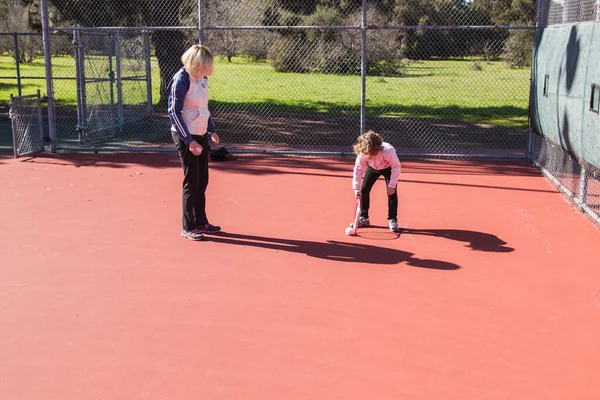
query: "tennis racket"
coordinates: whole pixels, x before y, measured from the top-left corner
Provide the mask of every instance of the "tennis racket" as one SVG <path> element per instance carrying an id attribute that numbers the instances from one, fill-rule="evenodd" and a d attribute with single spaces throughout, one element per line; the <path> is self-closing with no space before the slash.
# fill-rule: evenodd
<path id="1" fill-rule="evenodd" d="M 350 227 L 346 228 L 346 234 L 349 236 L 354 236 L 357 234 L 358 230 L 358 225 L 360 214 L 360 199 L 357 199 L 357 200 L 354 217 L 352 225 Z"/>

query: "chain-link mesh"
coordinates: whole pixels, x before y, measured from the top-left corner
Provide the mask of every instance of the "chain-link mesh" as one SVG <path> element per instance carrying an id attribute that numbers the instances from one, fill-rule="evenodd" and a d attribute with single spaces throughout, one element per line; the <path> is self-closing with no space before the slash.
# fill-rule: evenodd
<path id="1" fill-rule="evenodd" d="M 76 59 L 74 49 L 74 40 L 72 32 L 61 32 L 52 32 L 50 39 L 52 54 L 51 62 L 52 64 L 52 84 L 54 95 L 54 112 L 57 143 L 60 144 L 70 143 L 79 144 L 79 139 L 77 134 L 79 125 L 77 115 L 78 98 L 77 93 L 77 78 Z"/>
<path id="2" fill-rule="evenodd" d="M 80 139 L 82 143 L 103 143 L 117 138 L 121 143 L 139 140 L 151 140 L 151 137 L 140 138 L 135 136 L 137 132 L 124 130 L 125 125 L 134 123 L 152 117 L 151 65 L 148 35 L 129 32 L 117 32 L 76 32 L 76 69 L 79 74 L 77 81 L 79 100 L 81 107 L 79 123 Z"/>
<path id="3" fill-rule="evenodd" d="M 263 0 L 204 0 L 202 14 L 205 26 L 244 27 L 270 26 L 274 27 L 307 26 L 340 26 L 355 25 L 360 22 L 361 8 L 361 1 L 314 1 L 292 0 L 277 1 Z M 354 18 L 354 25 L 348 22 Z"/>
<path id="4" fill-rule="evenodd" d="M 54 26 L 59 28 L 70 27 L 77 25 L 88 27 L 162 27 L 171 26 L 175 27 L 187 25 L 198 15 L 198 4 L 197 0 L 111 0 L 50 0 L 49 6 Z"/>
<path id="5" fill-rule="evenodd" d="M 571 156 L 560 146 L 554 144 L 540 136 L 534 135 L 532 146 L 532 159 L 548 178 L 561 190 L 596 223 L 600 226 L 600 170 L 582 161 L 586 165 L 584 166 L 577 160 Z"/>
<path id="6" fill-rule="evenodd" d="M 596 170 L 586 170 L 585 173 L 584 183 L 585 191 L 585 200 L 584 202 L 590 210 L 592 210 L 596 218 L 596 222 L 600 223 L 600 171 Z"/>
<path id="7" fill-rule="evenodd" d="M 10 33 L 0 33 L 0 80 L 2 83 L 0 90 L 3 94 L 0 100 L 0 104 L 8 104 L 9 98 L 8 93 L 15 93 L 20 96 L 24 92 L 32 92 L 40 88 L 45 88 L 45 75 L 44 70 L 37 67 L 43 59 L 42 35 L 38 33 L 22 32 L 12 32 Z"/>
<path id="8" fill-rule="evenodd" d="M 600 22 L 600 1 L 596 0 L 541 0 L 539 7 L 538 24 L 540 27 L 544 27 L 553 25 L 584 22 L 589 21 L 593 21 Z"/>
<path id="9" fill-rule="evenodd" d="M 36 153 L 44 150 L 44 139 L 40 92 L 38 89 L 37 94 L 33 95 L 16 96 L 10 95 L 10 100 L 9 104 L 10 108 L 10 118 L 12 122 L 12 129 L 14 152 L 15 157 Z"/>
<path id="10" fill-rule="evenodd" d="M 109 34 L 89 32 L 79 34 L 79 39 L 74 43 L 78 48 L 78 56 L 76 60 L 79 75 L 77 80 L 81 106 L 79 125 L 82 143 L 99 143 L 109 140 L 116 135 L 119 127 L 122 123 L 122 113 L 121 104 L 117 108 L 116 77 L 115 39 Z"/>
<path id="11" fill-rule="evenodd" d="M 364 31 L 362 1 L 316 0 L 191 0 L 142 0 L 130 1 L 54 0 L 49 3 L 52 20 L 50 47 L 53 53 L 52 63 L 57 145 L 76 149 L 91 146 L 127 149 L 172 148 L 166 104 L 166 84 L 181 66 L 180 57 L 190 45 L 202 39 L 216 55 L 215 73 L 210 79 L 210 109 L 225 145 L 241 150 L 350 151 L 352 142 L 362 130 L 377 129 L 404 154 L 470 156 L 524 156 L 526 147 L 527 109 L 532 32 L 521 9 L 512 10 L 519 18 L 509 22 L 491 3 L 444 0 L 367 1 Z"/>
<path id="12" fill-rule="evenodd" d="M 265 32 L 242 32 L 240 41 L 252 44 L 257 54 L 264 53 L 272 60 L 249 62 L 245 58 L 233 57 L 228 62 L 226 55 L 218 65 L 218 72 L 210 78 L 211 109 L 222 137 L 229 144 L 243 145 L 252 149 L 274 150 L 307 149 L 327 151 L 345 151 L 360 129 L 360 76 L 355 72 L 360 71 L 360 47 L 353 50 L 349 39 L 347 48 L 340 47 L 327 38 L 331 35 L 344 35 L 344 31 L 328 32 L 299 30 L 287 35 Z M 207 34 L 207 45 L 218 48 L 219 35 L 225 30 Z"/>
<path id="13" fill-rule="evenodd" d="M 533 32 L 498 30 L 432 30 L 421 32 L 402 30 L 393 33 L 409 40 L 416 35 L 420 35 L 418 47 L 411 47 L 412 57 L 402 58 L 394 53 L 394 38 L 389 31 L 377 31 L 369 32 L 367 95 L 368 126 L 380 132 L 402 153 L 408 154 L 455 155 L 505 155 L 524 156 L 528 138 L 527 104 L 530 76 L 523 69 L 507 67 L 502 55 L 512 34 L 521 34 L 521 40 L 531 43 Z"/>

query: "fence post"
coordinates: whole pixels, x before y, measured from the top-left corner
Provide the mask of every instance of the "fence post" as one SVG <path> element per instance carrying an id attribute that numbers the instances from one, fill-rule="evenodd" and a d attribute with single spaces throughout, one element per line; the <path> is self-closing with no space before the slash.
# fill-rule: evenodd
<path id="1" fill-rule="evenodd" d="M 51 141 L 51 152 L 56 152 L 56 133 L 55 126 L 54 103 L 53 81 L 52 72 L 52 60 L 50 47 L 49 26 L 48 0 L 41 0 L 42 30 L 43 46 L 45 62 L 46 82 L 48 117 L 49 136 Z"/>
<path id="2" fill-rule="evenodd" d="M 40 129 L 40 141 L 42 148 L 42 152 L 44 149 L 44 140 L 43 123 L 41 101 L 40 89 L 37 89 L 37 98 L 36 100 L 38 112 L 38 121 Z"/>
<path id="3" fill-rule="evenodd" d="M 108 31 L 107 38 L 107 46 L 109 69 L 109 78 L 110 100 L 110 108 L 111 118 L 115 119 L 114 118 L 115 114 L 115 101 L 114 96 L 115 76 L 115 72 L 113 66 L 113 53 L 116 59 L 116 53 L 115 40 L 112 33 Z"/>
<path id="4" fill-rule="evenodd" d="M 85 102 L 85 86 L 84 67 L 82 63 L 83 58 L 82 53 L 82 46 L 79 30 L 75 29 L 73 32 L 73 42 L 74 50 L 76 83 L 77 105 L 77 123 L 76 130 L 78 134 L 79 143 L 83 145 L 85 136 L 85 121 L 86 117 Z"/>
<path id="5" fill-rule="evenodd" d="M 12 135 L 13 141 L 13 153 L 15 158 L 19 157 L 18 156 L 18 150 L 17 125 L 15 122 L 17 115 L 15 112 L 15 106 L 14 97 L 11 92 L 9 103 L 9 116 L 11 120 Z"/>
<path id="6" fill-rule="evenodd" d="M 16 68 L 17 80 L 18 96 L 22 96 L 22 87 L 21 83 L 20 66 L 19 48 L 18 43 L 18 36 L 16 32 L 13 32 L 14 43 L 15 55 Z"/>
<path id="7" fill-rule="evenodd" d="M 587 199 L 588 176 L 585 166 L 582 166 L 580 172 L 579 194 L 579 199 L 582 205 L 586 205 Z"/>
<path id="8" fill-rule="evenodd" d="M 367 0 L 362 0 L 362 9 L 361 32 L 361 100 L 360 123 L 360 134 L 364 133 L 366 129 L 366 84 L 367 62 L 366 47 L 367 49 L 367 35 L 366 31 L 367 25 Z"/>
<path id="9" fill-rule="evenodd" d="M 203 18 L 204 20 L 204 13 L 203 0 L 198 0 L 198 22 L 199 36 L 199 40 L 200 44 L 205 44 L 204 29 Z"/>
<path id="10" fill-rule="evenodd" d="M 40 96 L 40 89 L 38 89 L 37 92 L 37 99 L 35 99 L 38 111 L 38 122 L 40 125 L 40 142 L 42 145 L 42 152 L 44 149 L 44 122 L 42 119 L 42 96 Z"/>
<path id="11" fill-rule="evenodd" d="M 146 73 L 147 95 L 147 109 L 148 115 L 151 119 L 153 116 L 153 109 L 152 88 L 151 59 L 151 55 L 150 36 L 147 30 L 144 34 L 144 43 L 146 67 Z"/>
<path id="12" fill-rule="evenodd" d="M 121 68 L 120 45 L 120 35 L 119 31 L 116 31 L 115 36 L 115 57 L 116 73 L 117 85 L 116 83 L 117 91 L 117 107 L 119 124 L 119 128 L 121 133 L 123 132 L 124 119 L 123 110 L 123 96 L 122 91 Z"/>
<path id="13" fill-rule="evenodd" d="M 527 151 L 526 158 L 529 162 L 533 162 L 534 141 L 534 137 L 533 130 L 531 124 L 531 90 L 533 85 L 534 73 L 536 70 L 537 59 L 536 61 L 535 47 L 532 51 L 532 63 L 530 73 L 530 88 L 528 110 L 529 130 Z M 542 1 L 538 0 L 536 4 L 535 28 L 534 33 L 539 29 L 541 23 Z"/>

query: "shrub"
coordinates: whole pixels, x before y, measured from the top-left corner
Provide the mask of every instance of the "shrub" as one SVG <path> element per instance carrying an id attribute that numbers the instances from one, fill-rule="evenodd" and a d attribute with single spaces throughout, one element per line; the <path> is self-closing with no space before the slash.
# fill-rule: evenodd
<path id="1" fill-rule="evenodd" d="M 512 68 L 523 68 L 531 66 L 532 50 L 533 44 L 534 32 L 527 30 L 517 30 L 509 32 L 510 34 L 504 45 L 504 55 L 506 63 Z"/>

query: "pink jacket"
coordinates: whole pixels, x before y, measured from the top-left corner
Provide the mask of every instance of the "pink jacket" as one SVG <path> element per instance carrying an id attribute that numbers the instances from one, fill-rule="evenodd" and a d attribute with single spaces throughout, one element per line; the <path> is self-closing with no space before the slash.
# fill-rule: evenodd
<path id="1" fill-rule="evenodd" d="M 401 169 L 401 164 L 398 158 L 395 148 L 387 142 L 382 142 L 383 150 L 369 160 L 365 159 L 362 154 L 359 154 L 356 159 L 353 174 L 353 180 L 352 185 L 354 190 L 359 190 L 361 186 L 363 175 L 366 169 L 367 165 L 369 165 L 376 170 L 382 170 L 391 166 L 391 177 L 388 187 L 396 187 L 399 177 Z"/>

